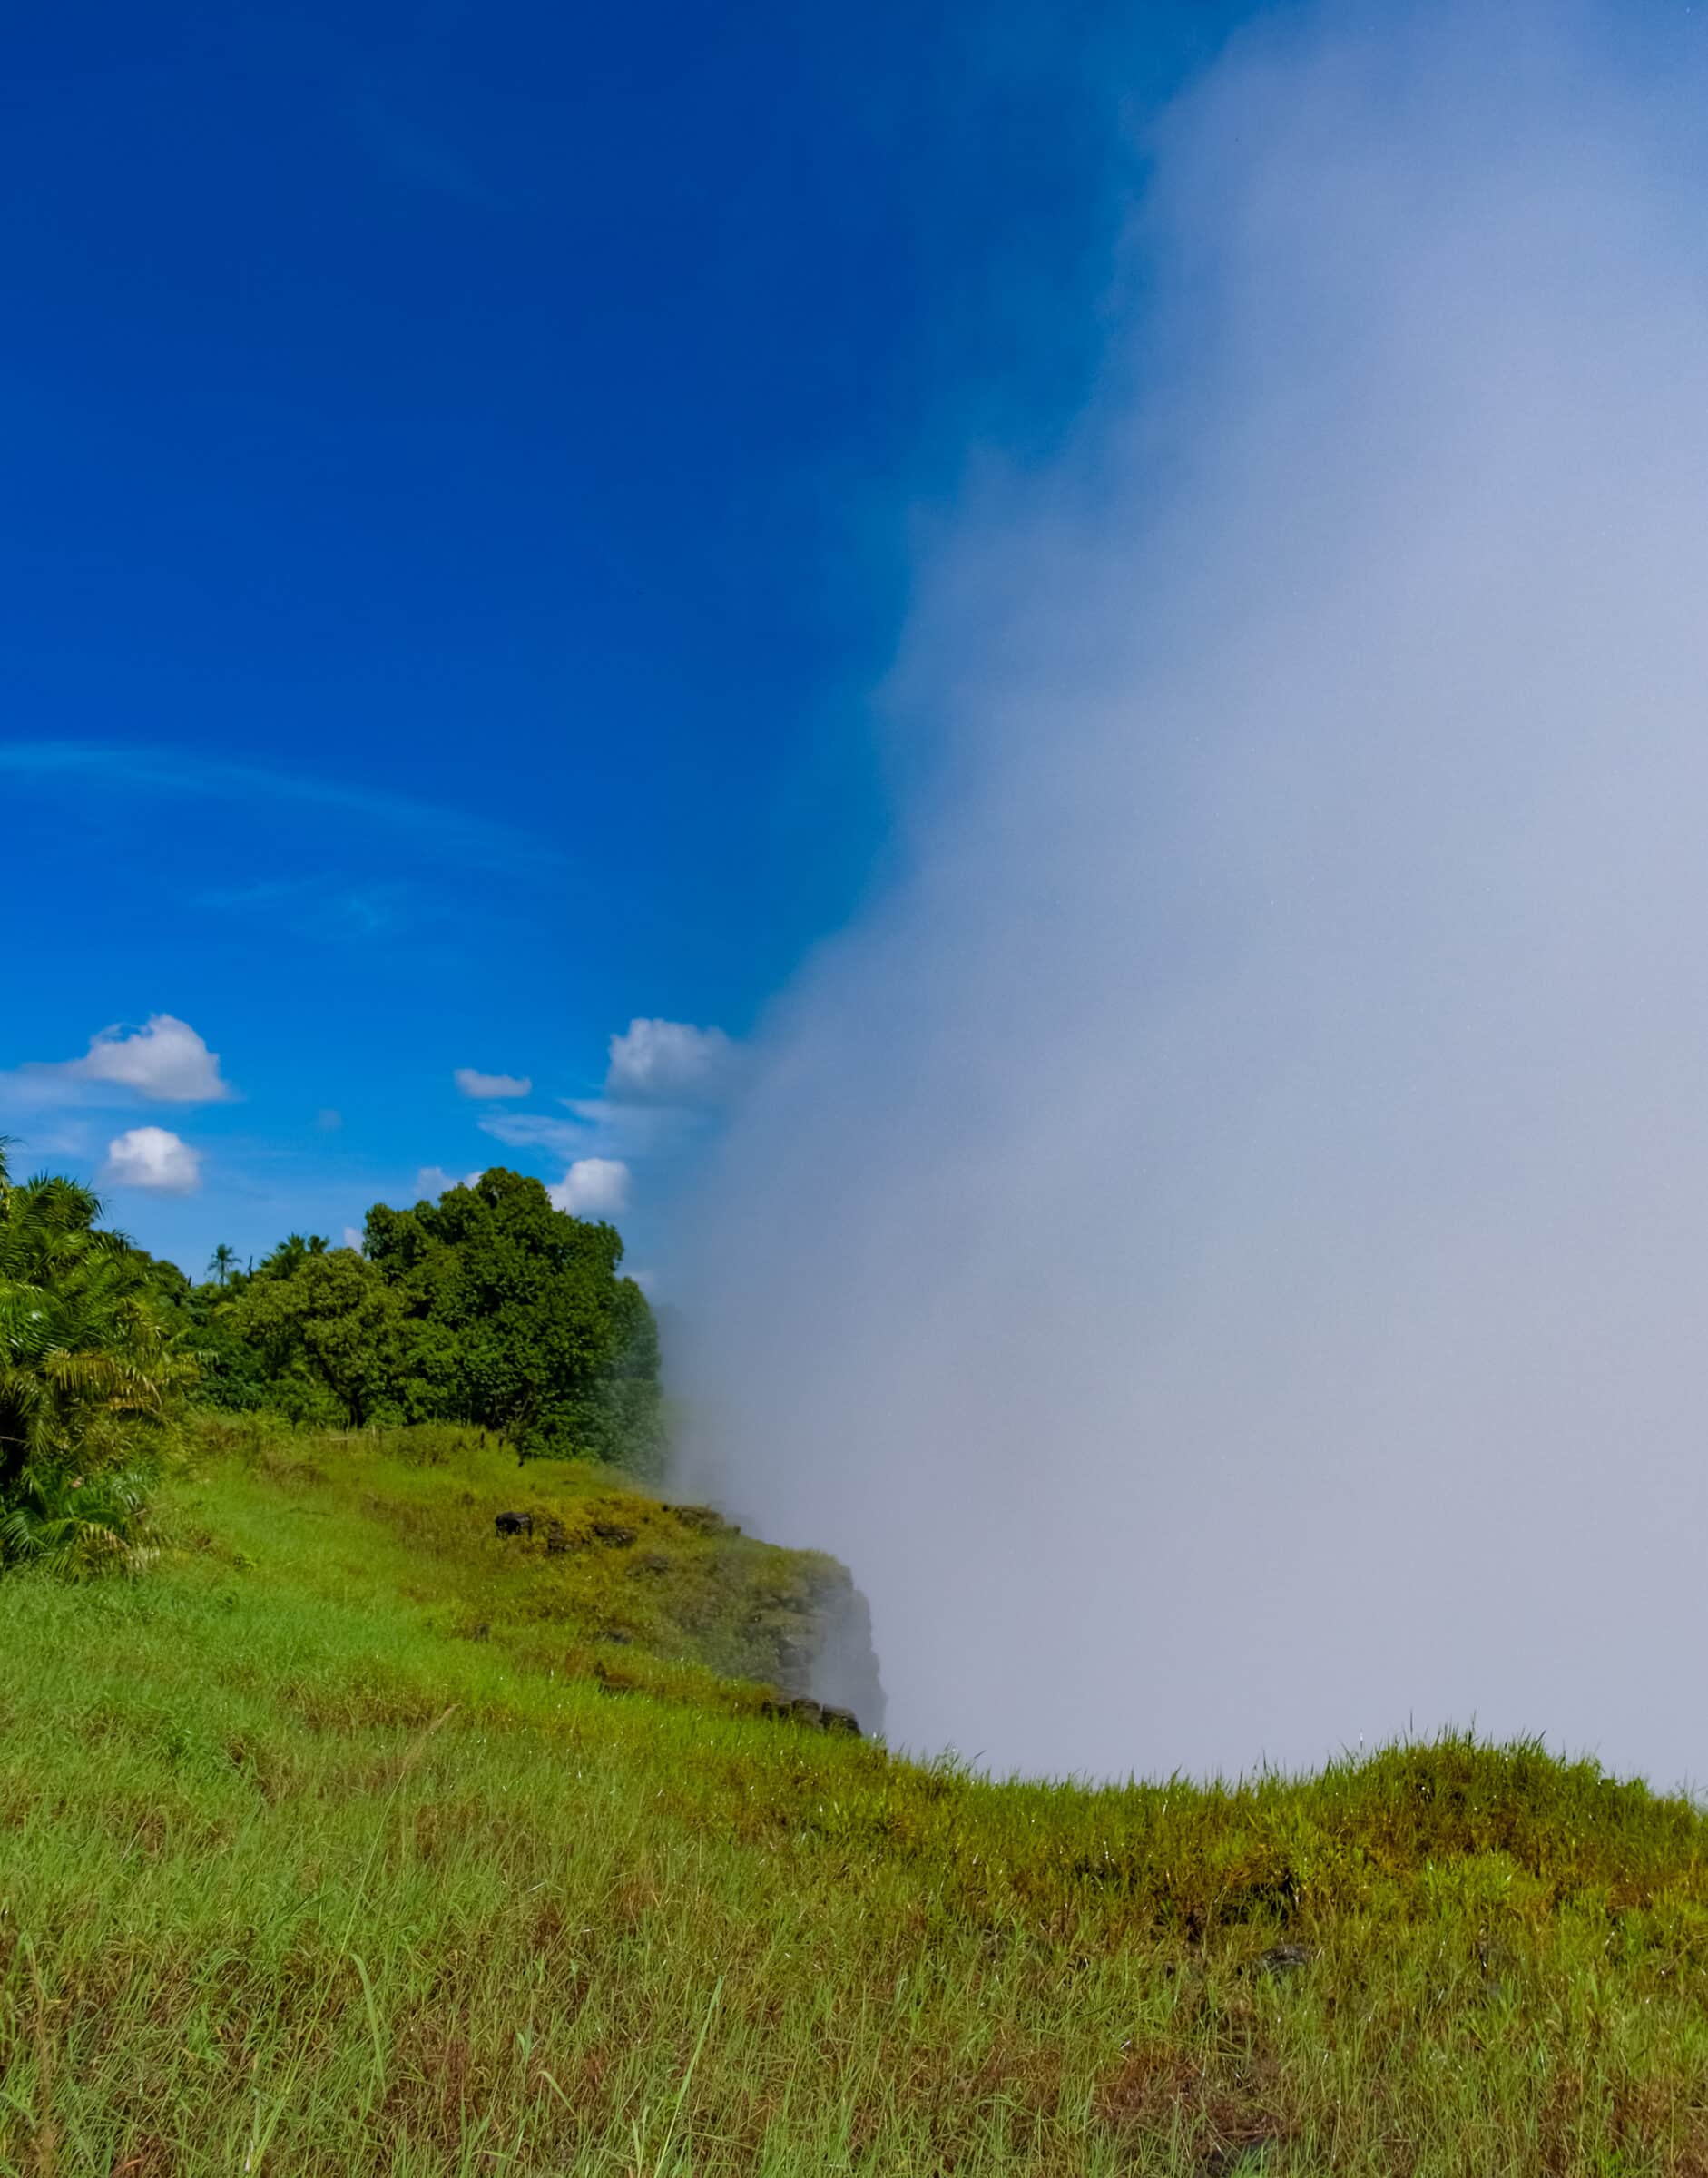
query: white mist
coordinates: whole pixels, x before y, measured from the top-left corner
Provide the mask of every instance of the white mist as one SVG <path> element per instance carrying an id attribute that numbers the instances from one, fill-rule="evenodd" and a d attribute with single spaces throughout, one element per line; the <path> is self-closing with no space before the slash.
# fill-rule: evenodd
<path id="1" fill-rule="evenodd" d="M 1300 15 L 1243 40 L 1163 123 L 1133 241 L 1147 306 L 1113 337 L 1102 403 L 1052 474 L 982 485 L 928 559 L 886 711 L 902 749 L 901 876 L 778 1002 L 681 1266 L 692 1477 L 766 1533 L 840 1554 L 870 1599 L 895 1741 L 1029 1771 L 1117 1774 L 1313 1762 L 1338 1746 L 1451 1722 L 1544 1734 L 1668 1782 L 1708 1769 L 1708 226 L 1693 132 L 1703 82 L 1682 17 L 1675 50 L 1635 61 L 1592 13 L 1399 7 Z"/>

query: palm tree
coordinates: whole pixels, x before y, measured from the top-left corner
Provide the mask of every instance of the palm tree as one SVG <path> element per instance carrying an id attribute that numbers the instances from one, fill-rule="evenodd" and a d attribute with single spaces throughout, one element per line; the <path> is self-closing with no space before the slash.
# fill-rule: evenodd
<path id="1" fill-rule="evenodd" d="M 237 1261 L 236 1252 L 231 1246 L 223 1242 L 216 1245 L 209 1262 L 208 1269 L 216 1278 L 221 1289 L 225 1286 L 229 1275 Z"/>
<path id="2" fill-rule="evenodd" d="M 261 1274 L 290 1278 L 299 1268 L 310 1251 L 309 1243 L 301 1234 L 292 1231 L 263 1260 L 260 1267 Z"/>
<path id="3" fill-rule="evenodd" d="M 96 1229 L 100 1202 L 89 1190 L 64 1177 L 45 1175 L 14 1184 L 0 1144 L 0 1561 L 30 1557 L 79 1569 L 133 1559 L 152 1458 L 170 1435 L 173 1395 L 185 1377 L 154 1309 L 147 1262 L 121 1234 Z"/>
<path id="4" fill-rule="evenodd" d="M 329 1244 L 326 1236 L 312 1234 L 308 1237 L 306 1243 L 306 1252 L 310 1256 L 321 1256 L 327 1253 Z"/>

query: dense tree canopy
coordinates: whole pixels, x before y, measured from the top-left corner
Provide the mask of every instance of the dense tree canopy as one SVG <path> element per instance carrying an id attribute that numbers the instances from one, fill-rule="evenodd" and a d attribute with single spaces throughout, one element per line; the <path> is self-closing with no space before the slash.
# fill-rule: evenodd
<path id="1" fill-rule="evenodd" d="M 407 1211 L 377 1205 L 367 1216 L 364 1249 L 330 1249 L 317 1236 L 291 1235 L 251 1274 L 232 1271 L 226 1255 L 221 1282 L 199 1289 L 191 1306 L 207 1396 L 228 1406 L 270 1405 L 301 1420 L 359 1426 L 374 1420 L 460 1419 L 496 1430 L 515 1444 L 522 1457 L 586 1456 L 644 1469 L 656 1466 L 660 1438 L 657 1334 L 650 1308 L 635 1282 L 621 1275 L 622 1241 L 613 1227 L 556 1212 L 539 1181 L 499 1168 Z"/>

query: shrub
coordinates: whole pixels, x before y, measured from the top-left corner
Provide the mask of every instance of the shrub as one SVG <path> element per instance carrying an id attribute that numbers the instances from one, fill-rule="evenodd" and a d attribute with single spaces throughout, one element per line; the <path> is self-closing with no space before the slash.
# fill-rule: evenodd
<path id="1" fill-rule="evenodd" d="M 150 1261 L 118 1233 L 96 1227 L 101 1206 L 93 1192 L 64 1177 L 46 1175 L 15 1184 L 0 1147 L 0 1564 L 28 1562 L 74 1573 L 134 1565 L 141 1551 L 151 1479 L 172 1441 L 177 1398 L 188 1367 L 172 1355 L 157 1304 Z"/>

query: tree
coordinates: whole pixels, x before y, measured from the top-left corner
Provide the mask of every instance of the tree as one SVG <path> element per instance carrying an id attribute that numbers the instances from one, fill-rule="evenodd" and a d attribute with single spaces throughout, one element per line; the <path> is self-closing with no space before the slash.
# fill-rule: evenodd
<path id="1" fill-rule="evenodd" d="M 613 1227 L 556 1212 L 539 1181 L 498 1168 L 405 1212 L 377 1204 L 367 1217 L 364 1250 L 331 1249 L 321 1236 L 289 1235 L 250 1276 L 233 1275 L 231 1292 L 202 1287 L 182 1311 L 208 1398 L 224 1407 L 271 1406 L 298 1421 L 360 1427 L 374 1421 L 464 1420 L 503 1434 L 523 1457 L 585 1457 L 655 1471 L 662 1454 L 658 1340 L 652 1311 L 637 1284 L 619 1274 L 623 1244 Z"/>
<path id="2" fill-rule="evenodd" d="M 300 1233 L 291 1232 L 264 1259 L 255 1275 L 264 1278 L 287 1278 L 292 1275 L 305 1260 L 309 1251 L 308 1242 Z"/>
<path id="3" fill-rule="evenodd" d="M 190 1372 L 170 1349 L 162 1310 L 161 1267 L 113 1231 L 97 1229 L 100 1203 L 91 1192 L 67 1178 L 45 1175 L 14 1184 L 0 1144 L 0 1560 L 34 1560 L 80 1571 L 133 1560 L 154 1466 L 171 1440 L 178 1397 Z"/>
<path id="4" fill-rule="evenodd" d="M 220 1287 L 223 1289 L 237 1261 L 236 1251 L 222 1241 L 215 1246 L 208 1266 L 209 1272 L 215 1277 Z"/>
<path id="5" fill-rule="evenodd" d="M 648 1303 L 633 1281 L 618 1275 L 623 1247 L 614 1228 L 556 1211 L 538 1180 L 494 1167 L 475 1182 L 404 1212 L 376 1205 L 366 1222 L 366 1257 L 398 1298 L 406 1317 L 404 1399 L 408 1410 L 473 1421 L 507 1437 L 522 1457 L 581 1455 L 642 1467 L 657 1464 L 659 1398 L 656 1334 Z"/>
<path id="6" fill-rule="evenodd" d="M 335 1421 L 357 1428 L 375 1420 L 406 1418 L 401 1402 L 403 1310 L 383 1279 L 354 1249 L 313 1252 L 305 1246 L 288 1274 L 278 1268 L 281 1247 L 223 1312 L 231 1331 L 261 1360 L 270 1401 L 299 1421 Z"/>

